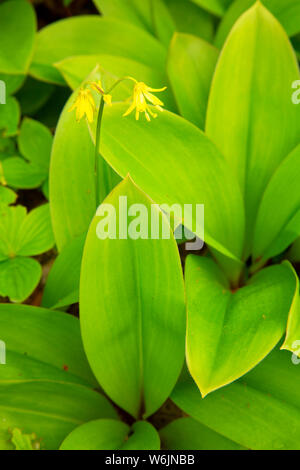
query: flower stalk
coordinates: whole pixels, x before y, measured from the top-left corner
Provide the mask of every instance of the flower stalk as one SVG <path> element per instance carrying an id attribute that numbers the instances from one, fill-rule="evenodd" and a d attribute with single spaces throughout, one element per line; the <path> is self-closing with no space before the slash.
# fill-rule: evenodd
<path id="1" fill-rule="evenodd" d="M 100 143 L 102 118 L 105 104 L 112 105 L 112 97 L 110 94 L 119 84 L 125 80 L 129 80 L 133 82 L 134 86 L 130 105 L 123 115 L 124 117 L 130 115 L 135 109 L 135 117 L 138 121 L 140 113 L 144 113 L 147 121 L 151 120 L 150 116 L 155 119 L 158 115 L 151 109 L 150 105 L 161 112 L 163 111 L 162 107 L 165 104 L 155 96 L 152 92 L 160 92 L 165 91 L 166 87 L 155 89 L 148 86 L 143 82 L 139 82 L 134 78 L 127 76 L 117 80 L 108 91 L 105 91 L 100 80 L 89 82 L 88 85 L 95 91 L 100 94 L 100 103 L 97 115 L 94 162 L 96 201 L 96 210 L 100 203 L 99 173 Z M 96 110 L 95 102 L 90 90 L 86 87 L 81 87 L 75 100 L 69 111 L 76 110 L 76 120 L 80 121 L 82 117 L 86 116 L 87 121 L 92 124 Z"/>
<path id="2" fill-rule="evenodd" d="M 95 150 L 95 180 L 96 202 L 96 211 L 100 203 L 100 198 L 99 177 L 99 171 L 100 145 L 101 125 L 103 116 L 104 106 L 104 98 L 102 95 L 100 99 L 100 104 L 98 112 L 96 129 Z"/>

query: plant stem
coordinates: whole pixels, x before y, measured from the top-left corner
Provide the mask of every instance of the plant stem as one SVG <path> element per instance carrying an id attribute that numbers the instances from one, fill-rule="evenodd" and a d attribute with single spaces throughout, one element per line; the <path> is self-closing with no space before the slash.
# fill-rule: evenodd
<path id="1" fill-rule="evenodd" d="M 100 199 L 99 176 L 99 160 L 100 156 L 99 151 L 100 144 L 101 126 L 104 108 L 104 98 L 101 94 L 99 109 L 97 117 L 96 133 L 95 148 L 95 156 L 94 160 L 95 170 L 94 168 L 95 174 L 95 180 L 96 202 L 96 211 L 100 203 Z M 126 80 L 136 81 L 130 77 L 123 77 L 115 82 L 111 88 L 105 92 L 105 95 L 109 93 L 119 84 L 123 81 Z"/>
<path id="2" fill-rule="evenodd" d="M 100 104 L 97 119 L 96 135 L 95 146 L 95 180 L 96 202 L 96 211 L 100 203 L 100 198 L 99 177 L 99 157 L 100 159 L 99 150 L 100 140 L 101 130 L 101 126 L 103 114 L 104 106 L 104 100 L 102 95 L 100 99 Z"/>

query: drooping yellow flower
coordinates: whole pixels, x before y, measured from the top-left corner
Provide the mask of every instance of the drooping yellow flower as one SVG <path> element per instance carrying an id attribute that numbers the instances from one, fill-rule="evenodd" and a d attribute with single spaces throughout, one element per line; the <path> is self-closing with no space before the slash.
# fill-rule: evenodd
<path id="1" fill-rule="evenodd" d="M 132 98 L 132 103 L 128 109 L 122 116 L 128 116 L 136 108 L 136 120 L 139 120 L 139 113 L 145 113 L 146 120 L 150 121 L 150 114 L 153 118 L 157 118 L 157 114 L 152 111 L 148 103 L 148 102 L 152 104 L 158 110 L 162 112 L 163 111 L 162 107 L 165 104 L 150 92 L 160 92 L 164 91 L 167 87 L 164 87 L 159 89 L 155 89 L 148 86 L 144 82 L 139 82 L 131 77 L 127 77 L 135 82 Z"/>
<path id="2" fill-rule="evenodd" d="M 69 112 L 74 111 L 72 110 L 76 109 L 76 117 L 77 121 L 80 121 L 85 114 L 87 118 L 90 123 L 93 122 L 95 109 L 95 103 L 92 95 L 90 90 L 88 89 L 81 88 L 79 91 L 75 101 L 71 108 L 70 107 Z"/>
<path id="3" fill-rule="evenodd" d="M 105 94 L 102 84 L 103 83 L 99 80 L 96 82 L 91 82 L 90 85 L 93 89 L 102 95 L 105 103 L 111 106 L 112 104 L 112 96 L 109 94 Z"/>

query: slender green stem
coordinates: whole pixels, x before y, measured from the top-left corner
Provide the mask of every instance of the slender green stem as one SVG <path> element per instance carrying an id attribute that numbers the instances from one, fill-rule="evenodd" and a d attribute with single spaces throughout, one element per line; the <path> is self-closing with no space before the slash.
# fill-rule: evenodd
<path id="1" fill-rule="evenodd" d="M 104 98 L 101 94 L 99 110 L 97 117 L 96 133 L 95 148 L 95 157 L 94 161 L 95 165 L 95 180 L 96 202 L 96 211 L 100 203 L 100 198 L 99 177 L 99 160 L 100 156 L 99 151 L 100 143 L 101 129 L 101 125 L 103 116 L 104 106 Z M 130 77 L 123 77 L 115 82 L 111 88 L 104 93 L 109 94 L 115 87 L 123 81 L 126 80 L 136 81 Z"/>
<path id="2" fill-rule="evenodd" d="M 123 77 L 119 79 L 113 84 L 111 88 L 109 88 L 106 92 L 105 90 L 105 94 L 108 94 L 112 92 L 114 88 L 122 82 L 126 80 L 128 80 L 132 81 L 136 83 L 136 79 L 135 81 L 132 77 L 124 76 L 126 77 Z"/>
<path id="3" fill-rule="evenodd" d="M 100 156 L 99 151 L 100 142 L 101 128 L 104 106 L 104 100 L 102 95 L 100 99 L 100 104 L 97 119 L 96 135 L 95 146 L 95 180 L 96 202 L 96 211 L 100 203 L 100 198 L 99 177 L 99 160 Z"/>

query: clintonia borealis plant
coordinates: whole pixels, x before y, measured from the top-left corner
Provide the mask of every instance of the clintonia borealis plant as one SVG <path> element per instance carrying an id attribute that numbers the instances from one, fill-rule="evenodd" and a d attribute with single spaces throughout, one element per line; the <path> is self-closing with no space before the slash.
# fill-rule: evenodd
<path id="1" fill-rule="evenodd" d="M 300 229 L 300 146 L 299 51 L 300 13 L 299 2 L 290 0 L 283 9 L 276 0 L 237 0 L 149 1 L 94 0 L 102 15 L 72 17 L 49 25 L 37 32 L 34 49 L 9 68 L 5 56 L 0 58 L 0 71 L 13 74 L 30 73 L 37 83 L 50 83 L 55 87 L 68 84 L 73 91 L 65 105 L 56 126 L 50 161 L 49 198 L 52 226 L 58 254 L 48 275 L 41 306 L 0 304 L 0 350 L 4 364 L 0 365 L 0 449 L 92 449 L 117 450 L 200 449 L 300 449 L 300 374 L 298 354 L 300 339 L 299 285 L 297 271 Z M 9 182 L 7 167 L 0 162 L 0 174 L 5 182 L 2 205 L 6 217 L 0 220 L 0 294 L 21 303 L 35 288 L 28 285 L 16 290 L 13 276 L 3 295 L 2 263 L 38 263 L 32 257 L 53 247 L 49 222 L 36 230 L 33 224 L 45 216 L 49 206 L 26 213 L 9 198 L 22 186 Z M 24 119 L 19 136 L 22 167 L 42 173 L 32 187 L 47 187 L 49 157 L 41 164 L 33 150 L 25 151 L 30 135 L 45 149 L 50 137 L 38 121 Z M 204 204 L 204 248 L 196 252 L 175 235 L 181 225 L 198 238 L 203 238 L 203 225 L 192 212 L 180 218 L 173 208 L 188 205 Z M 124 217 L 134 224 L 134 237 L 120 236 Z M 142 220 L 137 218 L 141 205 L 147 212 L 146 236 L 139 236 Z M 98 227 L 110 227 L 115 220 L 115 237 L 103 237 Z M 159 237 L 150 236 L 154 217 L 161 230 Z M 67 313 L 75 310 L 79 303 L 79 319 Z M 0 5 L 6 11 L 16 0 Z M 30 6 L 23 0 L 19 2 L 26 12 Z M 15 240 L 10 251 L 11 232 Z M 44 210 L 39 218 L 34 211 Z"/>

